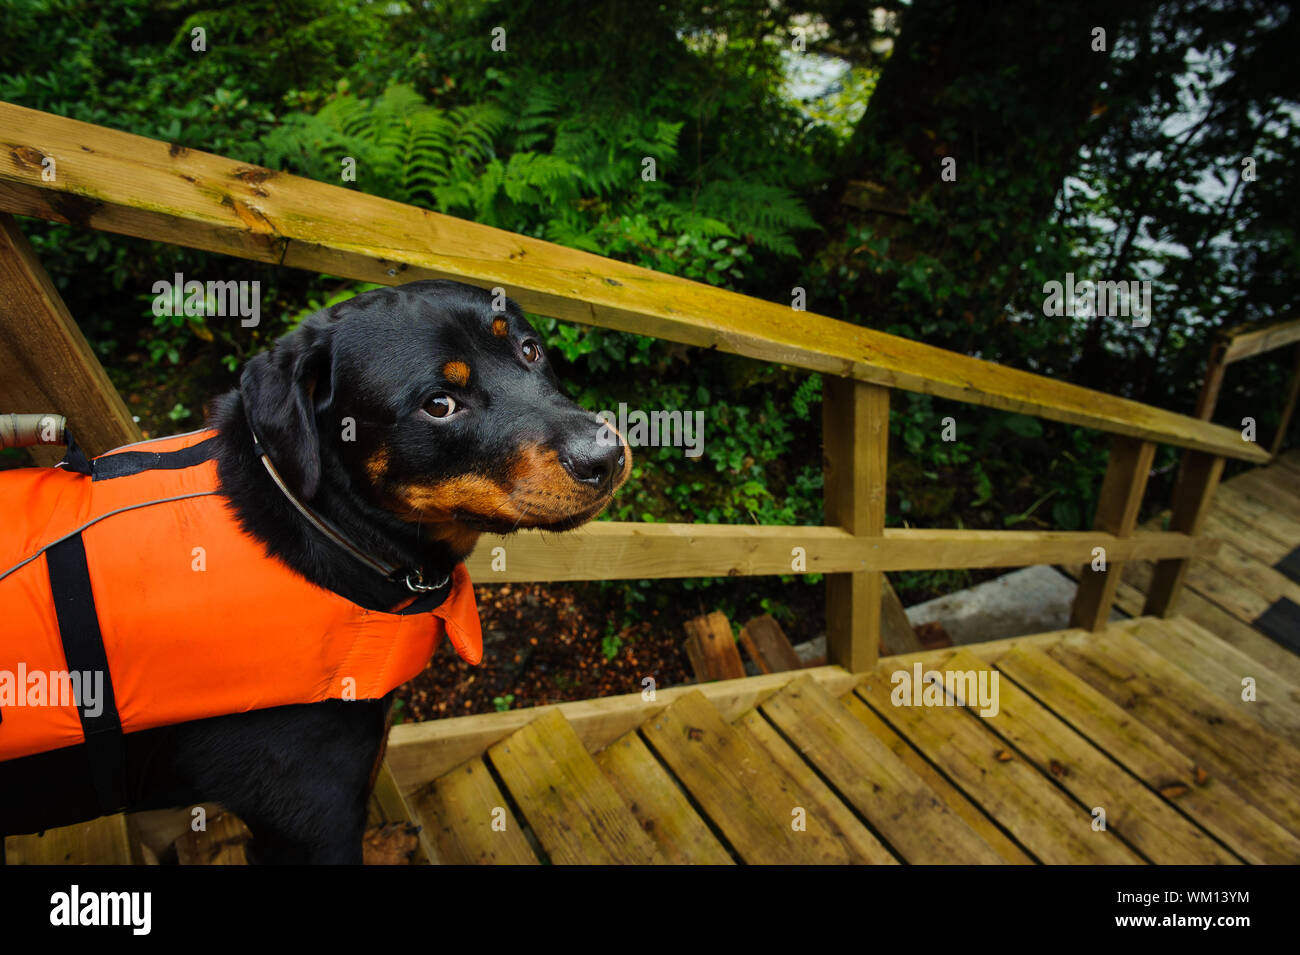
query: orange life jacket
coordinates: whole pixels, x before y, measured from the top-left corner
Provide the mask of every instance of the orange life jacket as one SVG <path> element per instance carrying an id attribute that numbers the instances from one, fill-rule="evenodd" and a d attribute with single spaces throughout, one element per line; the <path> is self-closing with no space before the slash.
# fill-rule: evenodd
<path id="1" fill-rule="evenodd" d="M 213 429 L 126 446 L 94 459 L 91 476 L 60 468 L 29 468 L 0 474 L 0 761 L 78 744 L 101 731 L 129 733 L 197 719 L 283 705 L 338 699 L 378 699 L 423 671 L 445 631 L 459 656 L 476 665 L 482 658 L 481 629 L 469 575 L 462 563 L 454 568 L 449 596 L 436 608 L 419 611 L 419 600 L 404 612 L 374 612 L 315 585 L 266 552 L 262 544 L 244 533 L 218 486 Z M 82 690 L 83 712 L 65 692 L 68 672 L 103 666 L 103 692 L 97 704 Z M 116 713 L 120 731 L 103 715 L 104 704 Z M 87 720 L 93 704 L 102 712 Z M 96 624 L 103 648 L 95 647 Z"/>

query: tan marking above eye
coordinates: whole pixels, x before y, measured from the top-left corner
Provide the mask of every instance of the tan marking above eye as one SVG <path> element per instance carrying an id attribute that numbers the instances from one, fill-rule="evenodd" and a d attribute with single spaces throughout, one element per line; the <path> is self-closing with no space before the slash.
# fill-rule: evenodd
<path id="1" fill-rule="evenodd" d="M 442 372 L 445 378 L 454 384 L 461 386 L 467 385 L 470 377 L 470 369 L 468 365 L 461 361 L 452 361 L 443 366 Z"/>
<path id="2" fill-rule="evenodd" d="M 381 446 L 365 461 L 364 466 L 372 482 L 377 483 L 384 477 L 388 469 L 389 457 L 387 448 Z"/>
<path id="3" fill-rule="evenodd" d="M 509 333 L 509 323 L 503 318 L 494 318 L 491 324 L 492 333 L 497 337 L 506 337 Z"/>

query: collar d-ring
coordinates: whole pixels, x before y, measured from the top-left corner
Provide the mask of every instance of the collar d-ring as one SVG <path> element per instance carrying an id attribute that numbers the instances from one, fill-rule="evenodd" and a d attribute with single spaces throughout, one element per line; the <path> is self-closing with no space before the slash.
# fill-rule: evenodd
<path id="1" fill-rule="evenodd" d="M 422 593 L 436 590 L 446 585 L 450 578 L 449 574 L 444 576 L 441 580 L 433 584 L 428 584 L 424 582 L 423 575 L 421 571 L 417 569 L 407 574 L 405 580 L 406 585 L 411 592 Z"/>

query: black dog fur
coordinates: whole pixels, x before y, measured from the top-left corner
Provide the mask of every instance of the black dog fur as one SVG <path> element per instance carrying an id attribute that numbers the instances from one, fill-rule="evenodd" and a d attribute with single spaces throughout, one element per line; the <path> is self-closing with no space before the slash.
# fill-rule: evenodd
<path id="1" fill-rule="evenodd" d="M 597 441 L 600 421 L 564 396 L 535 333 L 515 304 L 474 287 L 447 281 L 427 281 L 368 292 L 313 316 L 247 365 L 238 388 L 215 401 L 209 423 L 219 431 L 218 471 L 221 485 L 244 529 L 300 575 L 369 609 L 389 610 L 411 595 L 404 583 L 388 581 L 317 532 L 274 485 L 254 452 L 250 425 L 291 489 L 366 550 L 396 565 L 421 568 L 426 580 L 438 580 L 471 551 L 478 534 L 533 526 L 564 531 L 596 516 L 631 470 L 626 444 Z M 248 859 L 264 863 L 360 863 L 372 772 L 382 756 L 392 699 L 295 705 L 206 719 L 126 735 L 124 742 L 129 811 L 219 803 L 245 821 L 253 833 Z M 36 832 L 94 818 L 98 813 L 87 777 L 83 745 L 0 763 L 0 833 Z"/>

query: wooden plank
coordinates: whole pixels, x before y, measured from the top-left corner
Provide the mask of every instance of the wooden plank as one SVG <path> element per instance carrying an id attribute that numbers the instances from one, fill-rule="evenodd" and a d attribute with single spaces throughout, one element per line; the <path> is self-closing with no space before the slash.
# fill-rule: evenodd
<path id="1" fill-rule="evenodd" d="M 1010 838 L 973 802 L 936 769 L 858 697 L 851 692 L 839 697 L 840 703 L 910 769 L 920 777 L 951 811 L 965 821 L 1005 862 L 1013 864 L 1034 864 L 1035 860 Z"/>
<path id="2" fill-rule="evenodd" d="M 1100 493 L 1094 523 L 1096 529 L 1121 537 L 1128 537 L 1134 530 L 1154 457 L 1155 446 L 1151 443 L 1120 437 L 1114 440 L 1107 470 Z M 1079 587 L 1071 612 L 1071 626 L 1097 630 L 1105 626 L 1112 610 L 1116 588 L 1123 572 L 1123 562 L 1108 553 L 1105 559 L 1106 570 L 1094 570 L 1092 564 L 1085 564 L 1081 572 Z"/>
<path id="3" fill-rule="evenodd" d="M 817 667 L 799 671 L 777 673 L 744 679 L 655 689 L 651 699 L 642 698 L 650 689 L 629 694 L 487 714 L 396 725 L 390 732 L 387 758 L 403 792 L 408 793 L 486 751 L 489 747 L 550 710 L 562 713 L 589 752 L 597 751 L 631 731 L 683 695 L 700 691 L 725 720 L 734 720 L 795 677 L 806 674 L 823 683 L 833 695 L 849 690 L 854 678 L 840 667 Z"/>
<path id="4" fill-rule="evenodd" d="M 684 786 L 743 861 L 753 864 L 844 864 L 856 861 L 834 824 L 819 813 L 814 796 L 805 791 L 760 748 L 728 724 L 703 696 L 693 693 L 680 698 L 641 728 L 644 738 Z M 801 817 L 806 821 L 806 829 L 796 830 Z"/>
<path id="5" fill-rule="evenodd" d="M 553 864 L 658 864 L 666 861 L 560 713 L 551 710 L 490 749 L 487 757 Z"/>
<path id="6" fill-rule="evenodd" d="M 795 750 L 757 710 L 751 710 L 733 723 L 733 727 L 756 747 L 766 752 L 777 766 L 787 773 L 817 813 L 857 859 L 868 864 L 898 865 L 899 861 L 881 841 L 876 837 L 822 780 Z"/>
<path id="7" fill-rule="evenodd" d="M 927 666 L 943 664 L 957 649 L 950 646 L 916 653 L 883 658 L 877 666 L 884 672 L 896 672 L 900 670 L 910 670 L 914 662 L 920 662 Z M 1023 644 L 1044 647 L 1060 640 L 1065 633 L 1087 633 L 1081 630 L 1065 630 L 1007 638 L 968 645 L 982 652 L 994 652 Z M 1073 568 L 1075 574 L 1078 568 Z"/>
<path id="8" fill-rule="evenodd" d="M 0 214 L 0 312 L 0 409 L 7 413 L 58 413 L 68 418 L 68 426 L 87 455 L 96 455 L 142 438 L 137 425 L 12 216 Z M 39 447 L 29 449 L 35 463 L 52 466 L 63 457 L 63 448 Z"/>
<path id="9" fill-rule="evenodd" d="M 5 860 L 8 865 L 129 865 L 132 861 L 126 816 L 121 813 L 47 831 L 42 834 L 7 836 L 5 840 Z"/>
<path id="10" fill-rule="evenodd" d="M 875 383 L 1261 462 L 1268 458 L 1264 449 L 1241 442 L 1235 431 L 1118 397 L 946 351 L 911 340 L 655 272 L 524 236 L 201 152 L 8 104 L 0 104 L 0 209 L 43 218 L 349 278 L 393 284 L 424 278 L 454 278 L 488 288 L 501 286 L 529 312 L 642 334 Z M 42 165 L 47 155 L 58 160 L 57 180 L 43 182 Z"/>
<path id="11" fill-rule="evenodd" d="M 1245 711 L 1267 728 L 1284 738 L 1300 740 L 1300 689 L 1268 670 L 1258 661 L 1214 637 L 1184 618 L 1175 617 L 1158 621 L 1147 618 L 1124 625 L 1122 629 L 1177 666 L 1228 703 Z M 1243 701 L 1243 679 L 1253 680 L 1254 702 Z"/>
<path id="12" fill-rule="evenodd" d="M 1279 513 L 1292 522 L 1300 521 L 1300 498 L 1296 497 L 1296 488 L 1294 480 L 1277 470 L 1260 468 L 1241 474 L 1231 480 L 1235 488 L 1255 497 L 1266 505 L 1271 517 Z"/>
<path id="13" fill-rule="evenodd" d="M 749 620 L 740 631 L 740 638 L 750 658 L 762 673 L 768 673 L 800 669 L 802 665 L 792 645 L 775 619 L 769 615 L 765 614 Z"/>
<path id="14" fill-rule="evenodd" d="M 889 675 L 878 671 L 864 677 L 855 692 L 882 718 L 892 726 L 1041 862 L 1052 864 L 1098 863 L 1107 864 L 1131 864 L 1143 861 L 1110 831 L 1093 831 L 1091 814 L 1072 800 L 977 719 L 956 706 L 893 705 Z"/>
<path id="15" fill-rule="evenodd" d="M 1190 588 L 1184 588 L 1179 600 L 1179 617 L 1193 621 L 1217 637 L 1257 660 L 1264 666 L 1280 674 L 1289 682 L 1300 685 L 1300 659 L 1257 631 L 1246 622 Z M 1132 617 L 1139 617 L 1145 602 L 1145 593 L 1130 582 L 1121 582 L 1117 592 L 1117 605 Z M 1076 568 L 1064 568 L 1069 572 L 1078 573 Z M 1148 564 L 1147 577 L 1149 581 L 1150 568 Z"/>
<path id="16" fill-rule="evenodd" d="M 1101 545 L 1114 560 L 1191 556 L 1214 553 L 1216 542 L 1180 534 L 1138 533 L 1123 539 L 1100 532 L 1006 531 L 888 528 L 878 537 L 854 536 L 841 528 L 612 522 L 599 521 L 561 535 L 524 530 L 507 537 L 484 535 L 466 563 L 476 581 L 497 583 L 543 580 L 638 579 L 791 574 L 794 548 L 802 548 L 807 574 L 1019 566 L 1089 560 L 1093 548 Z M 505 555 L 505 571 L 493 568 L 493 553 Z"/>
<path id="17" fill-rule="evenodd" d="M 999 672 L 996 687 L 997 712 L 979 716 L 986 725 L 1084 806 L 1105 808 L 1107 828 L 1150 861 L 1159 864 L 1238 864 L 1238 859 L 1082 736 L 1009 680 L 1003 682 Z M 998 671 L 967 650 L 960 650 L 944 664 L 944 669 L 992 675 Z M 959 688 L 959 696 L 970 711 L 982 714 L 979 699 L 964 696 Z"/>
<path id="18" fill-rule="evenodd" d="M 1021 645 L 987 657 L 1005 674 L 1149 786 L 1252 864 L 1293 864 L 1300 859 L 1300 840 L 1248 802 L 1248 795 L 1235 791 L 1224 777 L 1210 774 L 1199 764 L 1196 751 L 1182 752 L 1113 701 L 1038 648 Z"/>
<path id="19" fill-rule="evenodd" d="M 1216 566 L 1197 562 L 1189 568 L 1186 575 L 1186 586 L 1181 593 L 1178 613 L 1183 613 L 1181 600 L 1194 592 L 1227 610 L 1243 622 L 1250 623 L 1269 607 L 1268 600 Z M 1136 561 L 1128 564 L 1125 569 L 1125 580 L 1144 593 L 1149 593 L 1154 570 L 1153 565 L 1144 561 Z M 1142 611 L 1137 616 L 1145 615 L 1145 600 Z"/>
<path id="20" fill-rule="evenodd" d="M 1112 632 L 1093 635 L 1093 642 L 1086 645 L 1069 636 L 1047 652 L 1183 752 L 1193 752 L 1207 771 L 1226 779 L 1235 790 L 1252 789 L 1266 797 L 1255 805 L 1291 832 L 1300 832 L 1300 752 L 1230 705 L 1219 700 L 1209 689 L 1144 647 L 1136 639 Z"/>
<path id="21" fill-rule="evenodd" d="M 841 704 L 811 681 L 796 680 L 764 703 L 762 712 L 819 772 L 907 862 L 914 864 L 951 864 L 1002 863 L 1002 858 L 915 773 Z"/>
<path id="22" fill-rule="evenodd" d="M 1224 379 L 1227 363 L 1223 360 L 1227 350 L 1227 343 L 1217 342 L 1212 345 L 1207 363 L 1206 373 L 1193 414 L 1198 419 L 1208 421 L 1212 419 Z"/>
<path id="23" fill-rule="evenodd" d="M 1224 363 L 1231 363 L 1300 341 L 1300 319 L 1292 319 L 1287 321 L 1262 328 L 1243 326 L 1225 332 L 1222 337 L 1227 343 L 1224 358 Z"/>
<path id="24" fill-rule="evenodd" d="M 597 764 L 665 858 L 673 864 L 735 864 L 730 854 L 692 807 L 675 782 L 636 733 L 629 733 L 595 755 Z"/>
<path id="25" fill-rule="evenodd" d="M 1203 529 L 1206 534 L 1216 537 L 1271 567 L 1286 556 L 1293 549 L 1269 536 L 1256 532 L 1252 526 L 1216 505 L 1206 517 Z"/>
<path id="26" fill-rule="evenodd" d="M 1243 488 L 1239 488 L 1234 479 L 1220 486 L 1215 502 L 1215 508 L 1224 510 L 1250 526 L 1257 534 L 1282 542 L 1292 548 L 1300 545 L 1300 523 L 1273 509 Z"/>
<path id="27" fill-rule="evenodd" d="M 387 762 L 383 761 L 371 797 L 371 824 L 383 823 L 387 824 L 404 823 L 418 828 L 416 849 L 411 859 L 411 864 L 420 865 L 436 864 L 439 860 L 432 836 L 420 821 L 400 789 Z"/>
<path id="28" fill-rule="evenodd" d="M 416 817 L 434 844 L 434 854 L 440 863 L 449 865 L 492 864 L 535 865 L 538 859 L 523 831 L 523 827 L 511 810 L 482 758 L 477 757 L 420 788 L 410 799 Z"/>
<path id="29" fill-rule="evenodd" d="M 1292 685 L 1300 685 L 1300 659 L 1281 646 L 1219 606 L 1191 591 L 1186 591 L 1180 602 L 1182 607 L 1179 617 L 1195 623 L 1222 641 L 1229 644 L 1253 659 L 1258 661 L 1263 669 L 1276 673 Z"/>
<path id="30" fill-rule="evenodd" d="M 886 655 L 921 651 L 923 647 L 915 630 L 907 616 L 901 601 L 888 578 L 882 578 L 881 631 L 881 644 Z"/>
<path id="31" fill-rule="evenodd" d="M 823 381 L 823 432 L 824 522 L 858 536 L 879 537 L 884 531 L 889 416 L 889 389 L 829 375 Z M 842 665 L 852 672 L 862 672 L 873 666 L 878 658 L 881 633 L 883 574 L 877 570 L 826 576 L 827 662 Z"/>
<path id="32" fill-rule="evenodd" d="M 1267 603 L 1271 604 L 1284 597 L 1300 603 L 1300 586 L 1285 575 L 1232 545 L 1226 543 L 1211 561 L 1211 566 L 1238 582 L 1239 586 L 1261 596 Z"/>
<path id="33" fill-rule="evenodd" d="M 1182 595 L 1194 592 L 1228 610 L 1244 622 L 1250 623 L 1268 608 L 1270 602 L 1215 566 L 1197 562 L 1189 567 L 1185 580 L 1187 586 L 1183 588 Z M 1154 566 L 1146 562 L 1134 562 L 1126 568 L 1125 579 L 1149 595 L 1154 571 Z M 1176 612 L 1182 613 L 1181 604 Z M 1146 615 L 1144 602 L 1142 615 Z"/>
<path id="34" fill-rule="evenodd" d="M 1205 516 L 1211 507 L 1224 464 L 1223 458 L 1196 452 L 1187 455 L 1179 477 L 1178 493 L 1171 506 L 1170 529 L 1193 536 L 1199 535 Z M 1143 611 L 1144 615 L 1169 616 L 1175 612 L 1178 595 L 1189 570 L 1189 559 L 1182 559 L 1158 561 L 1147 591 L 1147 600 Z"/>
<path id="35" fill-rule="evenodd" d="M 176 842 L 177 860 L 180 865 L 247 865 L 246 849 L 253 836 L 242 821 L 231 812 L 221 812 L 207 819 L 206 828 L 198 831 L 188 828 Z"/>
<path id="36" fill-rule="evenodd" d="M 157 859 L 168 854 L 176 841 L 190 831 L 196 818 L 194 809 L 202 808 L 204 820 L 214 818 L 222 813 L 222 808 L 217 803 L 205 803 L 194 806 L 173 809 L 144 811 L 128 813 L 128 831 L 133 842 L 138 843 L 147 851 L 146 855 Z"/>
<path id="37" fill-rule="evenodd" d="M 743 662 L 740 657 L 730 623 L 723 613 L 715 612 L 685 621 L 684 626 L 687 633 L 687 647 L 697 681 L 701 682 L 742 678 L 746 675 Z"/>

